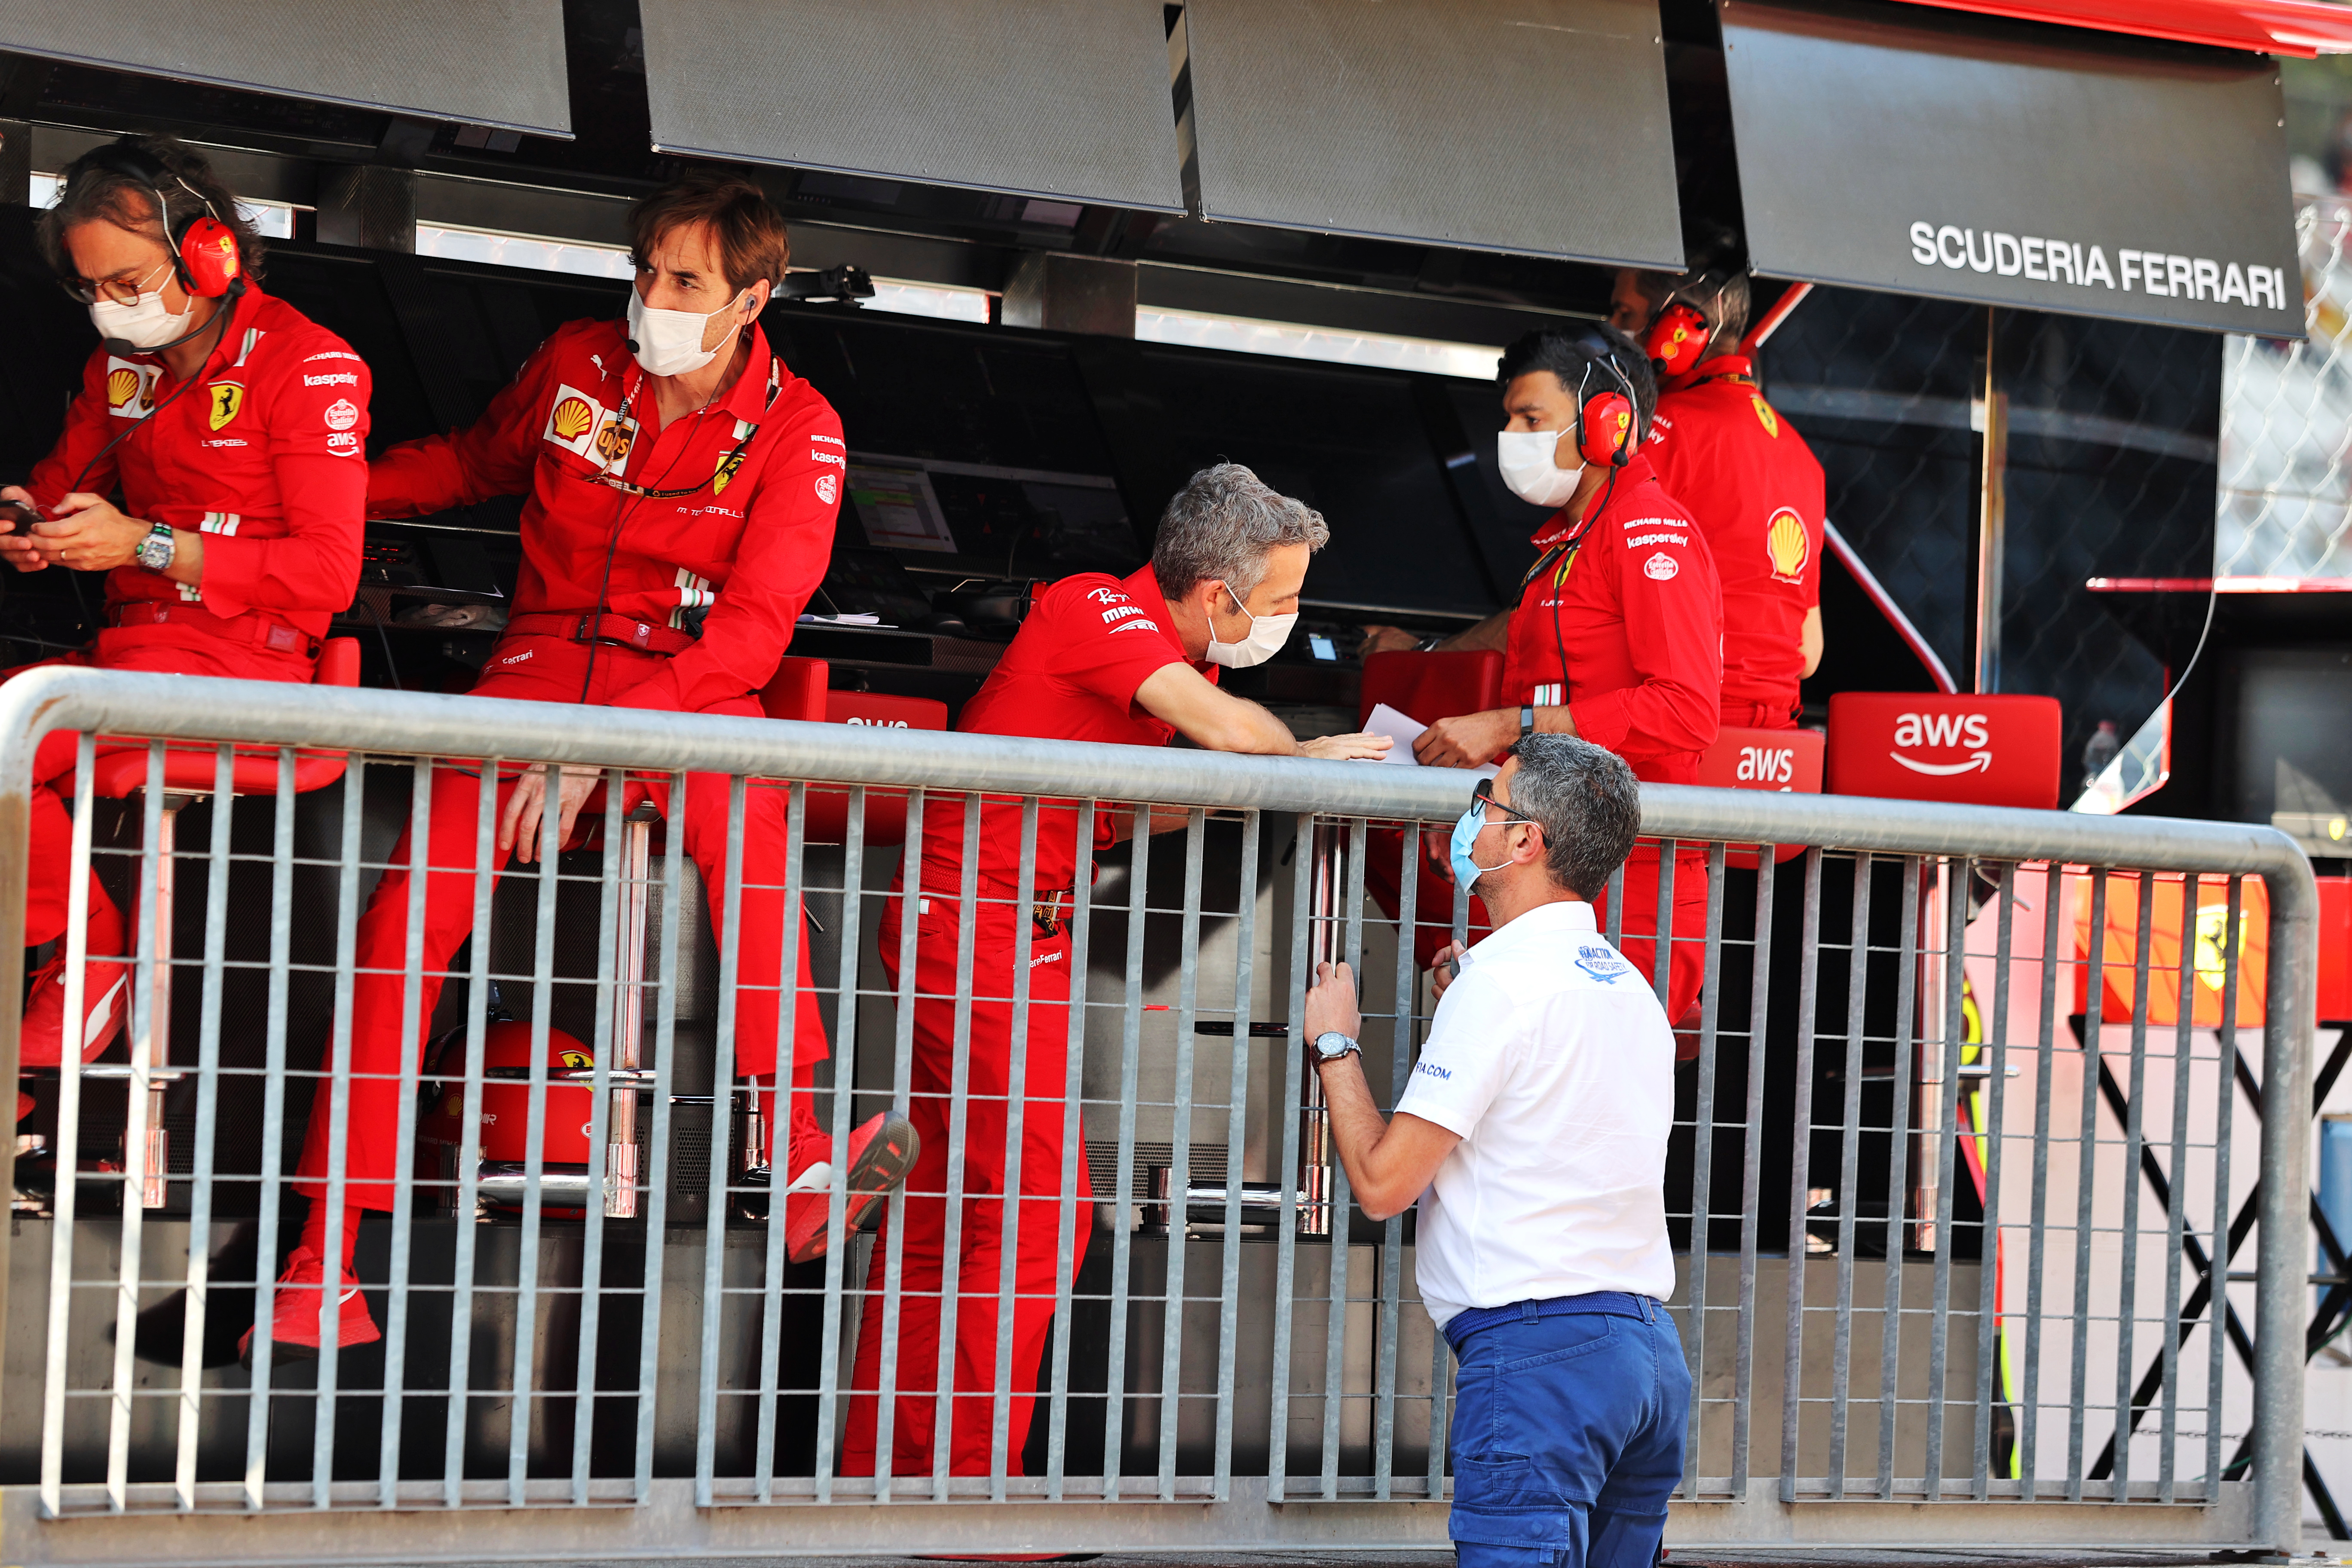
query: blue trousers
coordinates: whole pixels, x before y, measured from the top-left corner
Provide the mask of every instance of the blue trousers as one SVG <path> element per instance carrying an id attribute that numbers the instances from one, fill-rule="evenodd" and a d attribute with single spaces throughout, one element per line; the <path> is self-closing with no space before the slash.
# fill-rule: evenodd
<path id="1" fill-rule="evenodd" d="M 1528 1303 L 1516 1316 L 1476 1328 L 1458 1342 L 1454 1419 L 1448 1442 L 1455 1485 L 1449 1527 L 1462 1568 L 1648 1568 L 1657 1555 L 1672 1491 L 1680 1480 L 1692 1385 L 1674 1321 L 1654 1302 L 1540 1317 Z"/>

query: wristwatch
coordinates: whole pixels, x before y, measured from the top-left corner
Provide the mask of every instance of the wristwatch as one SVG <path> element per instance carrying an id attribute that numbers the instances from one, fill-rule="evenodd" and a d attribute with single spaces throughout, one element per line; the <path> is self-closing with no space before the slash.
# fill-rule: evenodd
<path id="1" fill-rule="evenodd" d="M 174 530 L 168 524 L 155 523 L 139 545 L 135 557 L 138 564 L 148 571 L 161 573 L 167 571 L 173 563 L 175 553 Z"/>
<path id="2" fill-rule="evenodd" d="M 1533 705 L 1523 705 L 1520 710 L 1520 724 L 1519 738 L 1522 742 L 1536 732 L 1535 709 Z"/>
<path id="3" fill-rule="evenodd" d="M 1356 1040 L 1338 1031 L 1326 1031 L 1315 1038 L 1313 1047 L 1318 1062 L 1333 1062 L 1350 1055 L 1360 1055 L 1360 1047 Z"/>

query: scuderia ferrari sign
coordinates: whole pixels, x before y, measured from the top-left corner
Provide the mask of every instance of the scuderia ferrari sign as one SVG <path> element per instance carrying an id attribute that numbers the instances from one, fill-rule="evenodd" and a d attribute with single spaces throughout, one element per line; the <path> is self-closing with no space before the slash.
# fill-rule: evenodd
<path id="1" fill-rule="evenodd" d="M 2024 309 L 2274 336 L 2302 336 L 2304 321 L 2277 63 L 2264 57 L 1925 6 L 1832 0 L 1719 0 L 1749 257 L 1761 274 Z"/>

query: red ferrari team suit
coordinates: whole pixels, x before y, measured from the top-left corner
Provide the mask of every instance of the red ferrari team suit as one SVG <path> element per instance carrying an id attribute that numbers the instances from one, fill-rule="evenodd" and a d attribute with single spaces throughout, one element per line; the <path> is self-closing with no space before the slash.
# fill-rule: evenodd
<path id="1" fill-rule="evenodd" d="M 1081 825 L 1075 802 L 1040 804 L 1031 905 L 1018 908 L 1023 807 L 1016 802 L 985 804 L 981 811 L 971 984 L 959 986 L 960 894 L 966 865 L 963 809 L 956 798 L 931 797 L 925 805 L 917 931 L 910 1118 L 921 1135 L 921 1152 L 907 1184 L 899 1326 L 895 1373 L 891 1471 L 903 1474 L 931 1471 L 940 1355 L 943 1278 L 953 1307 L 951 1473 L 990 1471 L 1002 1264 L 1008 1247 L 1014 1256 L 1007 1464 L 1017 1474 L 1030 1424 L 1039 1359 L 1055 1308 L 1068 1103 L 1070 940 L 1065 919 L 1076 872 L 1079 829 L 1098 847 L 1114 841 L 1111 813 Z M 1150 566 L 1124 579 L 1091 573 L 1063 579 L 1040 591 L 1014 641 L 960 718 L 960 731 L 1118 745 L 1164 746 L 1175 731 L 1136 704 L 1136 690 L 1155 671 L 1187 658 Z M 856 1355 L 842 1473 L 872 1474 L 876 1464 L 887 1235 L 876 1244 Z M 1022 1120 L 1017 1150 L 1009 1136 L 1014 1028 L 1013 984 L 1024 922 L 1030 933 Z M 950 1142 L 958 994 L 970 995 L 966 1121 L 961 1147 Z M 1072 1270 L 1081 1265 L 1091 1225 L 1091 1187 L 1079 1155 Z M 895 987 L 903 900 L 893 897 L 882 920 L 878 949 Z M 962 1200 L 957 1257 L 945 1258 L 950 1177 L 960 1160 Z M 1213 681 L 1215 666 L 1193 665 Z"/>
<path id="2" fill-rule="evenodd" d="M 25 487 L 46 512 L 73 490 L 105 495 L 120 484 L 127 515 L 205 534 L 202 582 L 191 587 L 130 563 L 106 575 L 103 627 L 88 649 L 43 662 L 307 683 L 311 678 L 320 639 L 355 593 L 362 552 L 370 370 L 340 338 L 251 282 L 225 300 L 204 367 L 193 382 L 180 382 L 156 353 L 117 358 L 102 347 L 91 353 L 57 446 L 33 468 Z M 77 736 L 59 731 L 38 748 L 31 799 L 26 942 L 45 943 L 66 933 L 70 887 L 70 799 Z M 92 877 L 89 932 L 92 953 L 125 953 L 121 915 Z M 93 1021 L 108 1018 L 107 998 L 94 988 L 86 1000 Z M 26 1065 L 55 1065 L 57 1038 L 44 1041 L 46 1062 L 26 1054 Z"/>
<path id="3" fill-rule="evenodd" d="M 1712 358 L 1664 389 L 1643 449 L 1665 490 L 1690 514 L 1707 542 L 1723 592 L 1722 724 L 1785 730 L 1796 726 L 1803 667 L 1801 627 L 1808 612 L 1818 606 L 1825 504 L 1824 472 L 1801 437 L 1760 395 L 1746 355 Z"/>
<path id="4" fill-rule="evenodd" d="M 1637 452 L 1614 477 L 1581 521 L 1557 511 L 1532 538 L 1539 555 L 1509 622 L 1503 689 L 1507 703 L 1568 707 L 1578 736 L 1619 753 L 1645 782 L 1696 784 L 1700 757 L 1717 732 L 1724 612 L 1716 571 L 1706 539 L 1682 506 L 1664 489 L 1646 458 Z M 1676 854 L 1673 889 L 1673 949 L 1665 1011 L 1679 1021 L 1696 1000 L 1702 979 L 1707 880 L 1704 848 L 1685 848 Z M 1642 843 L 1624 865 L 1622 952 L 1645 976 L 1654 975 L 1660 860 L 1656 846 Z M 1604 900 L 1595 900 L 1604 931 L 1610 918 Z"/>
<path id="5" fill-rule="evenodd" d="M 757 326 L 746 330 L 740 377 L 709 406 L 664 426 L 618 320 L 571 322 L 550 336 L 470 429 L 394 447 L 370 466 L 368 508 L 374 517 L 410 517 L 521 492 L 523 558 L 511 616 L 473 695 L 650 710 L 759 716 L 758 690 L 773 676 L 803 606 L 826 571 L 845 464 L 840 422 L 826 401 L 773 355 Z M 423 952 L 406 953 L 407 895 L 415 848 L 404 833 L 358 926 L 347 1156 L 352 1206 L 389 1209 L 396 1163 L 397 1074 L 422 1039 L 402 1037 L 404 966 L 422 963 L 424 1016 L 431 1014 L 447 963 L 471 931 L 480 769 L 445 763 L 433 774 Z M 775 1069 L 784 922 L 786 802 L 781 790 L 750 790 L 743 831 L 735 1069 L 762 1076 Z M 727 776 L 691 773 L 681 825 L 666 779 L 643 785 L 704 876 L 715 930 L 721 931 L 729 854 Z M 798 1085 L 827 1053 L 802 941 L 793 1052 Z M 324 1190 L 331 1119 L 322 1094 L 309 1122 L 297 1189 L 315 1197 Z M 814 1132 L 803 1093 L 792 1107 L 797 1131 Z M 516 783 L 511 770 L 498 781 L 499 812 Z M 699 637 L 685 629 L 693 612 L 703 612 Z"/>

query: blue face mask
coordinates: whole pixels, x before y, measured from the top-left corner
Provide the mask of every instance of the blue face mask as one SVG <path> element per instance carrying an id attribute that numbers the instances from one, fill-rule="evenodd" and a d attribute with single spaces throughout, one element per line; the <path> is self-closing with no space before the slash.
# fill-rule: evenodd
<path id="1" fill-rule="evenodd" d="M 1451 867 L 1457 884 L 1465 890 L 1473 889 L 1477 879 L 1486 872 L 1501 868 L 1501 864 L 1494 868 L 1482 868 L 1474 863 L 1473 853 L 1475 843 L 1484 826 L 1485 807 L 1483 804 L 1471 806 L 1456 822 L 1451 838 Z"/>

